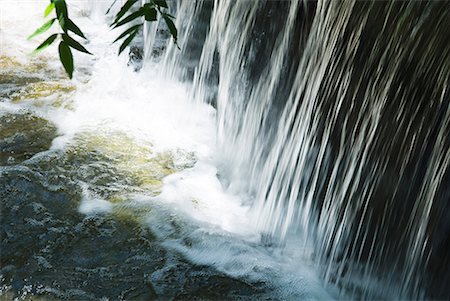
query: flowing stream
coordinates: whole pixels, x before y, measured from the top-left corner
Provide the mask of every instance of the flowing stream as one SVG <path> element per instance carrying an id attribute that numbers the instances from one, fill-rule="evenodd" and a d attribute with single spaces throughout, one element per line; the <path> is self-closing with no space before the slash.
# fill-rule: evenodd
<path id="1" fill-rule="evenodd" d="M 89 38 L 85 46 L 95 55 L 74 53 L 76 70 L 72 81 L 67 79 L 60 65 L 55 45 L 39 55 L 29 55 L 45 36 L 28 41 L 25 37 L 43 23 L 42 14 L 48 1 L 3 0 L 0 10 L 0 193 L 1 210 L 0 299 L 37 300 L 85 300 L 214 299 L 225 300 L 396 299 L 450 298 L 450 85 L 450 5 L 446 2 L 319 1 L 219 0 L 168 1 L 178 29 L 180 50 L 172 42 L 163 21 L 147 25 L 131 51 L 117 56 L 118 44 L 110 45 L 121 31 L 109 29 L 112 16 L 104 15 L 112 1 L 68 0 L 72 17 Z"/>

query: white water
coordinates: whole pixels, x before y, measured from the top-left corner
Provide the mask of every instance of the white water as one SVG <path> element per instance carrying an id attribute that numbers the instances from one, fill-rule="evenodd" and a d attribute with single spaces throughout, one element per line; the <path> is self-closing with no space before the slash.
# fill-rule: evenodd
<path id="1" fill-rule="evenodd" d="M 30 102 L 13 103 L 6 101 L 0 103 L 0 113 L 30 111 L 55 123 L 60 136 L 52 142 L 52 150 L 65 149 L 79 132 L 104 133 L 124 132 L 143 145 L 151 144 L 154 152 L 193 153 L 196 159 L 195 165 L 166 177 L 161 194 L 156 196 L 143 192 L 135 195 L 128 202 L 146 206 L 153 210 L 147 219 L 148 226 L 159 236 L 166 239 L 166 246 L 179 251 L 194 263 L 210 265 L 233 276 L 265 281 L 276 288 L 273 297 L 286 299 L 331 299 L 329 293 L 323 288 L 314 271 L 308 255 L 312 251 L 299 249 L 302 244 L 294 240 L 283 249 L 261 245 L 261 233 L 255 225 L 249 210 L 247 194 L 237 194 L 233 188 L 226 190 L 219 179 L 217 167 L 225 164 L 227 156 L 218 156 L 223 145 L 217 143 L 217 135 L 224 135 L 222 126 L 216 131 L 217 118 L 223 123 L 224 116 L 217 117 L 215 109 L 209 105 L 198 101 L 191 85 L 161 77 L 162 66 L 148 63 L 145 69 L 136 74 L 127 64 L 127 51 L 117 58 L 117 45 L 109 45 L 119 32 L 110 30 L 102 13 L 108 6 L 109 2 L 69 1 L 72 17 L 90 40 L 86 46 L 95 56 L 74 53 L 76 70 L 72 83 L 77 89 L 73 97 L 73 110 L 48 106 L 35 106 Z M 1 55 L 14 58 L 27 65 L 31 60 L 44 61 L 47 65 L 46 75 L 38 72 L 41 77 L 53 78 L 52 72 L 62 75 L 55 44 L 37 57 L 27 55 L 43 38 L 25 42 L 25 37 L 43 22 L 41 15 L 46 3 L 34 1 L 1 1 Z M 106 200 L 98 199 L 87 188 L 79 210 L 86 214 L 108 212 L 113 205 Z M 175 234 L 169 223 L 174 220 L 184 226 Z M 182 164 L 186 159 L 183 155 L 175 159 L 175 164 Z M 239 165 L 231 167 L 238 172 L 242 171 Z M 187 238 L 191 241 L 190 246 L 183 243 Z M 222 93 L 220 97 L 235 97 Z"/>
<path id="2" fill-rule="evenodd" d="M 213 89 L 210 78 L 214 75 L 219 78 L 215 95 L 217 104 L 217 142 L 224 165 L 220 167 L 227 179 L 227 190 L 248 196 L 254 203 L 250 214 L 256 228 L 281 243 L 289 243 L 293 236 L 310 236 L 327 280 L 351 287 L 355 296 L 383 296 L 387 298 L 423 298 L 426 266 L 431 255 L 429 229 L 433 227 L 432 209 L 448 201 L 437 192 L 445 190 L 450 161 L 448 133 L 450 121 L 450 109 L 448 96 L 449 64 L 448 48 L 441 50 L 441 42 L 449 39 L 440 31 L 429 28 L 432 23 L 438 29 L 449 22 L 448 14 L 440 13 L 449 7 L 412 1 L 404 4 L 356 1 L 318 1 L 311 18 L 309 32 L 298 27 L 305 17 L 307 4 L 300 1 L 281 1 L 274 4 L 275 10 L 269 11 L 271 1 L 216 1 L 209 20 L 209 28 L 205 37 L 197 36 L 198 31 L 192 25 L 200 21 L 201 7 L 208 1 L 184 1 L 179 9 L 177 27 L 185 29 L 180 39 L 181 45 L 187 46 L 191 39 L 205 39 L 193 74 L 194 96 L 199 102 L 207 102 Z M 191 79 L 181 67 L 186 55 L 171 46 L 165 59 L 165 71 L 172 76 Z M 270 32 L 270 26 L 278 27 L 279 32 L 270 42 L 268 54 L 258 56 L 258 47 L 268 46 L 264 36 Z M 297 65 L 293 64 L 292 49 L 299 49 Z M 430 144 L 428 155 L 422 144 Z M 299 42 L 298 35 L 305 38 L 304 45 Z M 439 115 L 443 122 L 433 124 Z M 284 98 L 276 93 L 285 89 Z M 419 194 L 414 195 L 415 186 L 420 188 Z M 413 209 L 403 208 L 406 201 Z M 281 2 L 289 9 L 283 12 Z M 422 181 L 421 168 L 426 168 Z M 283 18 L 277 21 L 277 14 L 282 14 Z M 407 219 L 401 224 L 395 219 Z M 436 126 L 436 136 L 431 135 Z"/>

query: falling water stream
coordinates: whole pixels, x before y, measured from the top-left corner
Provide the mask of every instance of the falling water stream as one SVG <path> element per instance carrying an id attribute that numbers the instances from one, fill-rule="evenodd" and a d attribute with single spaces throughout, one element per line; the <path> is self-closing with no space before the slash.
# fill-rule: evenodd
<path id="1" fill-rule="evenodd" d="M 86 33 L 92 57 L 76 52 L 74 80 L 68 80 L 59 64 L 56 46 L 38 55 L 29 55 L 40 40 L 27 41 L 25 37 L 41 24 L 46 1 L 5 1 L 1 2 L 0 105 L 1 299 L 40 299 L 112 300 L 187 299 L 289 300 L 316 299 L 402 299 L 449 298 L 450 264 L 450 201 L 450 5 L 446 2 L 321 1 L 217 0 L 167 1 L 178 24 L 180 50 L 171 42 L 163 22 L 147 24 L 133 48 L 143 50 L 143 62 L 135 62 L 126 51 L 117 57 L 117 46 L 110 44 L 121 31 L 110 30 L 111 16 L 104 15 L 112 1 L 68 0 L 72 17 Z"/>

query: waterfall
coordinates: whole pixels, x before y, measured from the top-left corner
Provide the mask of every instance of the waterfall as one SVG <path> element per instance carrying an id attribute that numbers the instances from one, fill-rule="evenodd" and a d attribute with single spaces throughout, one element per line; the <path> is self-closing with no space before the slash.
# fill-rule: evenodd
<path id="1" fill-rule="evenodd" d="M 48 1 L 4 1 L 0 7 L 0 67 L 0 300 L 44 298 L 78 300 L 155 299 L 324 300 L 335 299 L 450 299 L 450 4 L 442 1 L 167 0 L 169 13 L 176 16 L 178 45 L 173 44 L 164 20 L 148 23 L 126 51 L 117 56 L 117 47 L 111 44 L 126 28 L 111 29 L 111 22 L 125 0 L 115 1 L 110 14 L 104 15 L 113 1 L 67 0 L 71 19 L 85 32 L 86 40 L 69 32 L 94 55 L 73 51 L 74 73 L 70 81 L 59 60 L 57 42 L 38 55 L 28 55 L 50 35 L 61 31 L 57 22 L 46 32 L 27 41 L 26 37 L 55 15 L 42 16 Z M 150 0 L 140 0 L 134 9 Z"/>
<path id="2" fill-rule="evenodd" d="M 281 244 L 296 236 L 305 237 L 305 243 L 314 246 L 313 256 L 326 281 L 359 298 L 444 298 L 450 296 L 446 283 L 450 280 L 448 247 L 450 226 L 448 220 L 450 189 L 450 43 L 450 8 L 446 2 L 396 2 L 320 1 L 316 3 L 297 1 L 263 1 L 200 0 L 179 2 L 177 9 L 177 25 L 179 29 L 181 50 L 169 45 L 162 63 L 166 76 L 192 82 L 191 92 L 196 101 L 212 103 L 217 109 L 217 134 L 219 155 L 225 163 L 220 170 L 228 190 L 248 194 L 256 227 L 274 242 Z"/>

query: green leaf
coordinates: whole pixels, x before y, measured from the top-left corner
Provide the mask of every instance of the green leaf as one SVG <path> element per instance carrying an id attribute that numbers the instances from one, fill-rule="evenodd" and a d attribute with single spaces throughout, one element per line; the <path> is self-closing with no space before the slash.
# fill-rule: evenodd
<path id="1" fill-rule="evenodd" d="M 172 15 L 167 13 L 164 13 L 162 14 L 173 19 L 175 19 L 175 16 Z"/>
<path id="2" fill-rule="evenodd" d="M 65 0 L 52 0 L 52 2 L 54 5 L 56 9 L 56 11 L 58 18 L 61 16 L 65 17 L 63 18 L 68 18 L 68 13 L 67 6 Z"/>
<path id="3" fill-rule="evenodd" d="M 55 5 L 52 1 L 46 8 L 44 12 L 44 17 L 46 17 L 52 12 L 55 7 Z"/>
<path id="4" fill-rule="evenodd" d="M 172 36 L 174 40 L 175 44 L 177 44 L 177 29 L 174 23 L 170 17 L 166 14 L 163 14 L 163 17 L 167 25 Z"/>
<path id="5" fill-rule="evenodd" d="M 114 28 L 118 27 L 130 22 L 135 19 L 139 17 L 140 17 L 144 16 L 145 12 L 145 10 L 141 8 L 137 11 L 129 15 L 125 18 L 119 22 L 114 26 Z"/>
<path id="6" fill-rule="evenodd" d="M 145 20 L 148 21 L 156 21 L 157 19 L 157 12 L 156 8 L 153 7 L 151 8 L 146 9 L 145 16 Z"/>
<path id="7" fill-rule="evenodd" d="M 93 55 L 87 49 L 78 42 L 66 34 L 62 34 L 62 38 L 65 43 L 71 47 L 81 52 L 82 52 Z"/>
<path id="8" fill-rule="evenodd" d="M 114 0 L 113 2 L 108 9 L 105 14 L 107 14 L 105 15 L 109 14 L 110 10 L 111 10 L 118 0 Z"/>
<path id="9" fill-rule="evenodd" d="M 85 39 L 86 39 L 85 35 L 83 33 L 80 29 L 71 19 L 67 19 L 66 24 L 67 30 L 69 30 L 81 37 Z"/>
<path id="10" fill-rule="evenodd" d="M 127 0 L 125 4 L 122 6 L 120 10 L 117 14 L 114 22 L 112 23 L 114 24 L 118 22 L 129 10 L 132 6 L 134 4 L 139 0 Z"/>
<path id="11" fill-rule="evenodd" d="M 55 40 L 57 36 L 57 34 L 54 34 L 49 37 L 35 49 L 33 53 L 35 54 L 43 50 L 52 44 Z"/>
<path id="12" fill-rule="evenodd" d="M 68 17 L 68 13 L 67 6 L 65 0 L 51 0 L 54 5 L 55 5 L 57 17 L 61 27 L 65 33 L 66 31 L 67 33 L 67 28 L 66 28 Z"/>
<path id="13" fill-rule="evenodd" d="M 113 43 L 117 42 L 119 40 L 132 32 L 137 29 L 138 30 L 140 26 L 144 25 L 143 24 L 140 24 L 133 26 L 126 30 L 120 35 L 115 39 Z"/>
<path id="14" fill-rule="evenodd" d="M 44 24 L 39 28 L 32 34 L 27 38 L 29 40 L 38 35 L 43 33 L 49 29 L 51 27 L 55 20 L 55 17 Z"/>
<path id="15" fill-rule="evenodd" d="M 127 39 L 125 39 L 121 46 L 120 45 L 119 52 L 119 56 L 131 42 L 138 32 L 138 28 L 134 30 L 135 31 L 131 33 Z"/>
<path id="16" fill-rule="evenodd" d="M 61 62 L 70 79 L 72 79 L 74 68 L 73 60 L 73 56 L 69 46 L 63 41 L 59 43 L 59 53 Z"/>
<path id="17" fill-rule="evenodd" d="M 61 14 L 61 15 L 58 16 L 58 20 L 61 28 L 62 28 L 64 32 L 67 32 L 66 24 L 67 22 L 66 23 L 67 18 L 65 18 L 65 16 Z"/>
<path id="18" fill-rule="evenodd" d="M 168 8 L 168 6 L 166 2 L 166 0 L 153 0 L 153 2 L 157 5 L 161 7 Z"/>

